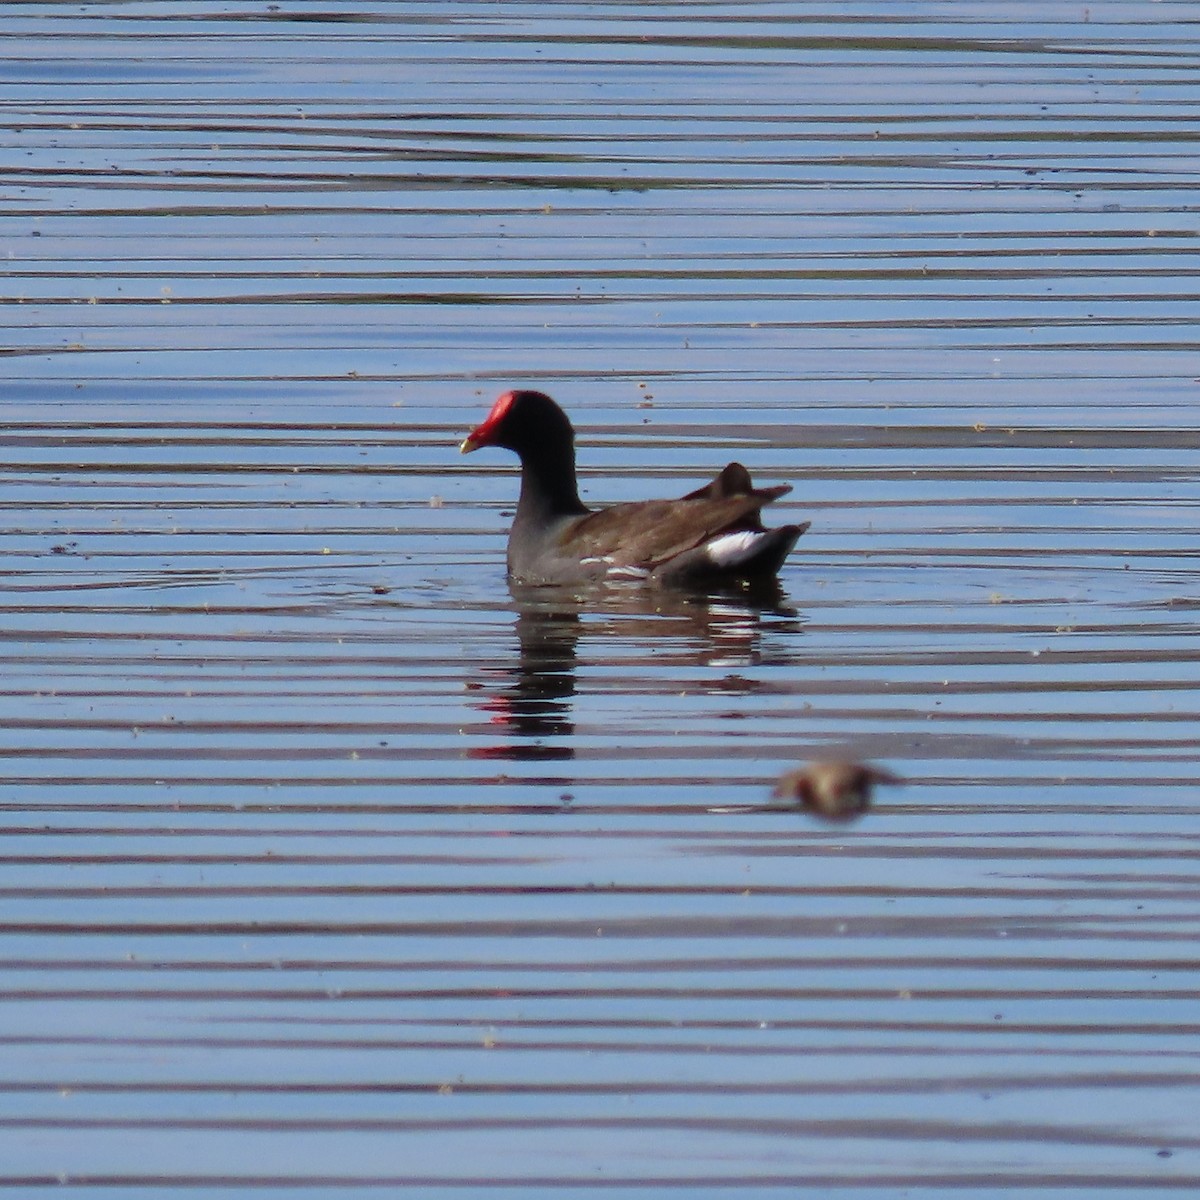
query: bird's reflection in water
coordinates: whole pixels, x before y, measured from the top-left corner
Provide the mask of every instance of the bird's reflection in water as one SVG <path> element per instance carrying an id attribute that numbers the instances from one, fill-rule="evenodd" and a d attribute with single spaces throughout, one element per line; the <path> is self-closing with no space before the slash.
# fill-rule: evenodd
<path id="1" fill-rule="evenodd" d="M 574 757 L 576 675 L 580 638 L 640 643 L 650 657 L 669 652 L 675 665 L 722 668 L 731 671 L 765 662 L 761 638 L 766 617 L 774 630 L 802 627 L 796 612 L 785 604 L 782 589 L 775 583 L 752 591 L 697 594 L 640 588 L 598 588 L 585 591 L 511 584 L 518 655 L 511 667 L 489 669 L 475 685 L 487 696 L 483 703 L 492 724 L 503 730 L 504 741 L 470 751 L 471 757 L 519 761 L 567 760 Z M 732 673 L 721 680 L 720 692 L 726 695 L 753 689 L 753 682 Z"/>
<path id="2" fill-rule="evenodd" d="M 503 743 L 474 751 L 472 756 L 516 760 L 544 760 L 569 759 L 575 754 L 569 737 L 574 731 L 570 701 L 575 691 L 575 670 L 581 625 L 580 611 L 573 607 L 564 607 L 548 599 L 545 604 L 518 605 L 515 629 L 518 645 L 518 660 L 512 668 L 498 670 L 482 684 L 488 696 L 483 705 L 490 712 L 492 723 L 503 728 L 507 737 Z"/>

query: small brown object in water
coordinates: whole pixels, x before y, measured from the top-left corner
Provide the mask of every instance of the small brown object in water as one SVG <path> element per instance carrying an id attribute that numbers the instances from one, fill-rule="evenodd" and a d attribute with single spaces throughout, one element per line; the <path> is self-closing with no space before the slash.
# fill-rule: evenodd
<path id="1" fill-rule="evenodd" d="M 775 802 L 800 807 L 828 820 L 847 821 L 860 817 L 870 806 L 874 784 L 898 784 L 904 782 L 899 776 L 873 765 L 842 761 L 815 761 L 802 768 L 787 772 L 779 780 L 771 795 Z"/>

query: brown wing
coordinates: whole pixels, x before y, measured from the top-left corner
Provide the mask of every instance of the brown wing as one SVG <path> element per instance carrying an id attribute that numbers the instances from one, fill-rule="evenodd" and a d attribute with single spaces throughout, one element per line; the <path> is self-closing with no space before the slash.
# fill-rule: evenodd
<path id="1" fill-rule="evenodd" d="M 663 500 L 620 504 L 591 513 L 566 529 L 560 548 L 583 559 L 602 558 L 614 564 L 654 568 L 722 533 L 746 529 L 760 529 L 759 509 L 791 489 L 785 486 L 756 491 L 749 487 L 750 476 L 740 464 L 731 463 L 712 483 L 678 500 Z"/>
<path id="2" fill-rule="evenodd" d="M 763 489 L 755 489 L 749 471 L 739 462 L 730 462 L 709 484 L 685 495 L 683 500 L 704 499 L 716 499 L 734 496 L 757 495 L 761 504 L 766 504 L 791 491 L 790 486 L 784 485 Z"/>

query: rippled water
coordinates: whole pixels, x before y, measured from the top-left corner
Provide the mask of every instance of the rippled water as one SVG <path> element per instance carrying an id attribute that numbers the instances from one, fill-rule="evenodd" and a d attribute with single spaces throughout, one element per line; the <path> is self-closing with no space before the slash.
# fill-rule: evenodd
<path id="1" fill-rule="evenodd" d="M 1192 4 L 644 3 L 0 4 L 0 232 L 5 250 L 0 825 L 0 1185 L 24 1193 L 326 1196 L 407 1189 L 425 1195 L 603 1193 L 1036 1195 L 1197 1190 L 1198 639 L 1197 202 L 1200 43 Z M 577 419 L 585 498 L 597 503 L 691 490 L 732 457 L 793 490 L 772 513 L 811 523 L 771 598 L 509 594 L 502 562 L 517 480 L 503 453 L 455 453 L 500 390 L 524 382 L 551 390 Z M 849 827 L 761 808 L 779 771 L 831 752 L 884 763 L 908 779 Z"/>

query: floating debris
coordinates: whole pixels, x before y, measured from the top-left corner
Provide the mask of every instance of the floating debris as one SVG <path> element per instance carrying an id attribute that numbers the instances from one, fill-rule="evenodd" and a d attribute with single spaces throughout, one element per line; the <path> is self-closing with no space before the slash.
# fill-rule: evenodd
<path id="1" fill-rule="evenodd" d="M 870 806 L 875 784 L 900 784 L 904 780 L 887 770 L 868 764 L 843 761 L 815 761 L 802 768 L 784 773 L 771 793 L 774 806 L 786 805 L 800 807 L 826 819 L 847 821 L 862 815 Z"/>

